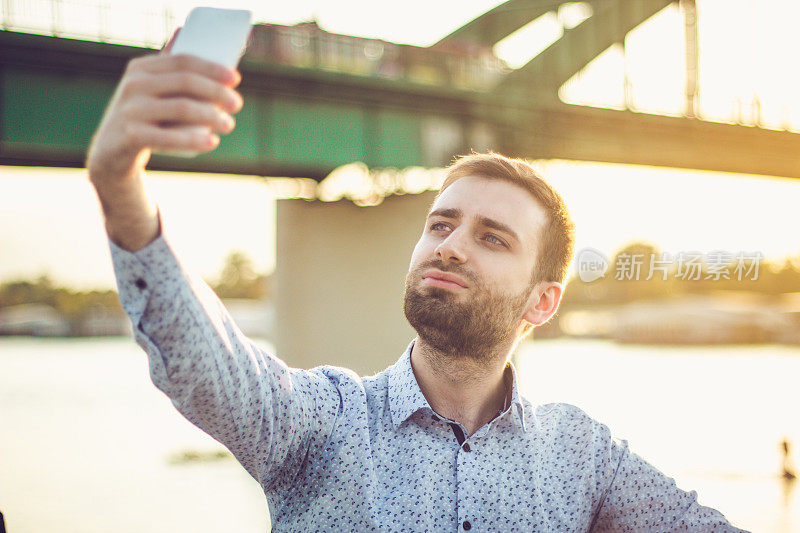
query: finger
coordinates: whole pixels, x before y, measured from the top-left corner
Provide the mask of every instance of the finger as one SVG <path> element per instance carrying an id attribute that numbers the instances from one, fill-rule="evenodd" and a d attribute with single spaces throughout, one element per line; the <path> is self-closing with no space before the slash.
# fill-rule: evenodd
<path id="1" fill-rule="evenodd" d="M 127 139 L 131 145 L 158 151 L 183 151 L 206 152 L 214 149 L 219 143 L 219 137 L 203 127 L 193 126 L 188 126 L 169 128 L 163 128 L 149 124 L 139 122 L 137 123 L 129 123 L 126 130 Z"/>
<path id="2" fill-rule="evenodd" d="M 242 107 L 242 98 L 236 91 L 232 89 L 203 76 L 188 72 L 178 72 L 149 76 L 140 76 L 128 80 L 124 89 L 127 94 L 165 97 L 176 96 L 190 97 L 212 103 L 229 112 L 237 112 Z"/>
<path id="3" fill-rule="evenodd" d="M 132 61 L 132 66 L 137 70 L 155 74 L 183 71 L 190 71 L 228 85 L 236 84 L 240 78 L 237 72 L 222 65 L 190 54 L 181 54 L 175 55 L 159 53 L 145 56 Z"/>
<path id="4" fill-rule="evenodd" d="M 171 37 L 166 44 L 162 47 L 161 54 L 169 54 L 180 31 L 182 27 L 178 27 L 174 32 Z"/>
<path id="5" fill-rule="evenodd" d="M 129 108 L 128 113 L 131 120 L 139 120 L 162 126 L 168 125 L 194 125 L 205 126 L 220 133 L 229 133 L 236 123 L 232 117 L 212 104 L 183 97 L 175 98 L 152 98 L 144 99 L 136 105 Z"/>
<path id="6" fill-rule="evenodd" d="M 237 70 L 239 69 L 235 69 L 232 71 L 234 75 L 234 80 L 230 87 L 234 88 L 238 86 L 240 83 L 242 79 L 241 73 Z"/>

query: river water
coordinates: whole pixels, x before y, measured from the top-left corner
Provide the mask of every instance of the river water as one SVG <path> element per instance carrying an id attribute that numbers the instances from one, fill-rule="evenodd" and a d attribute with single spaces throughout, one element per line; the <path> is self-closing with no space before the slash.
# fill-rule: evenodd
<path id="1" fill-rule="evenodd" d="M 65 339 L 0 338 L 0 511 L 4 512 L 9 533 L 78 532 L 262 532 L 269 530 L 267 506 L 258 484 L 232 459 L 175 462 L 170 459 L 187 450 L 212 453 L 223 447 L 181 417 L 150 381 L 144 352 L 129 338 Z M 783 438 L 800 447 L 800 387 L 800 349 L 777 346 L 698 348 L 622 346 L 606 341 L 553 340 L 521 346 L 517 360 L 522 393 L 535 403 L 562 401 L 576 404 L 630 443 L 631 448 L 674 478 L 681 488 L 697 490 L 700 502 L 718 508 L 737 526 L 756 531 L 783 533 L 800 530 L 800 491 L 780 479 L 780 443 Z M 268 341 L 256 341 L 268 349 Z"/>

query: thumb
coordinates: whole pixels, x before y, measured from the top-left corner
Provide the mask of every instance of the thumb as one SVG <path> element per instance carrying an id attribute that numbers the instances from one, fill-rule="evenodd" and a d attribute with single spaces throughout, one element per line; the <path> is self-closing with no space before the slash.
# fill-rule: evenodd
<path id="1" fill-rule="evenodd" d="M 178 27 L 174 32 L 172 36 L 162 48 L 161 53 L 165 55 L 169 54 L 180 31 L 182 27 Z"/>

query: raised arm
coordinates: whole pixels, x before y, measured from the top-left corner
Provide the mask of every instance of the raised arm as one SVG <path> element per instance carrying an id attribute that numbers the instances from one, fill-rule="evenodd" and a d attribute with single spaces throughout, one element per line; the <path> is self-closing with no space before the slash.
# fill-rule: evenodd
<path id="1" fill-rule="evenodd" d="M 163 53 L 133 59 L 125 71 L 91 144 L 86 163 L 90 179 L 100 199 L 107 231 L 111 239 L 126 251 L 137 251 L 153 241 L 159 234 L 155 203 L 147 196 L 143 181 L 144 171 L 152 151 L 166 151 L 209 152 L 219 144 L 217 133 L 229 133 L 235 125 L 231 114 L 242 108 L 242 98 L 234 89 L 240 80 L 239 74 L 220 65 L 187 55 L 175 56 Z"/>
<path id="2" fill-rule="evenodd" d="M 207 152 L 220 142 L 216 134 L 233 129 L 231 114 L 242 107 L 242 98 L 233 90 L 239 81 L 239 74 L 199 58 L 161 54 L 133 60 L 124 74 L 91 145 L 87 162 L 90 179 L 101 201 L 121 303 L 132 322 L 136 341 L 148 353 L 152 380 L 186 418 L 226 446 L 266 491 L 285 493 L 316 448 L 320 448 L 331 431 L 340 405 L 337 387 L 321 371 L 293 369 L 247 340 L 208 285 L 183 267 L 170 244 L 156 204 L 148 197 L 144 184 L 144 170 L 152 150 Z"/>

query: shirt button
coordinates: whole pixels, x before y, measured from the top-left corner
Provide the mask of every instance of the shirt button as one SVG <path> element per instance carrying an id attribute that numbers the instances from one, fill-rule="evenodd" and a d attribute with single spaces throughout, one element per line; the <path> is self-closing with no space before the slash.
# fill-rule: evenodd
<path id="1" fill-rule="evenodd" d="M 463 529 L 466 531 L 467 531 L 471 529 L 471 525 L 469 521 L 464 521 L 462 524 Z"/>
<path id="2" fill-rule="evenodd" d="M 141 278 L 137 278 L 135 282 L 135 284 L 138 288 L 142 290 L 147 288 L 147 284 L 145 280 Z"/>
<path id="3" fill-rule="evenodd" d="M 470 452 L 471 448 L 469 444 L 470 443 L 464 443 L 463 446 L 463 450 L 466 452 Z"/>

